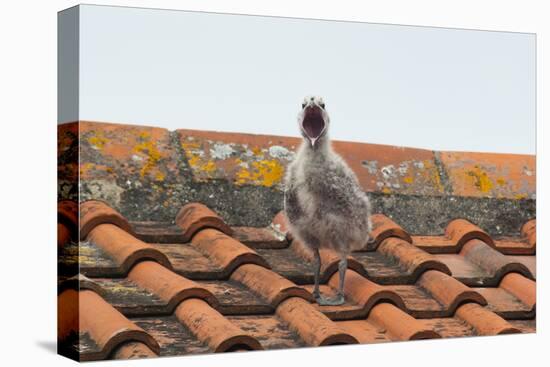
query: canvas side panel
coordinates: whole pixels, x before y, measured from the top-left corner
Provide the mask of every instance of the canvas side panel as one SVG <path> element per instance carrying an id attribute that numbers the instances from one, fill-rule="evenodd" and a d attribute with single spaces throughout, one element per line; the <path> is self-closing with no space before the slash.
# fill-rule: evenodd
<path id="1" fill-rule="evenodd" d="M 73 281 L 78 273 L 78 220 L 79 140 L 78 105 L 79 47 L 79 7 L 75 7 L 58 12 L 58 110 L 57 149 L 58 171 L 57 179 L 58 195 L 57 249 L 58 255 L 58 353 L 72 359 L 79 360 L 79 306 L 78 283 Z"/>

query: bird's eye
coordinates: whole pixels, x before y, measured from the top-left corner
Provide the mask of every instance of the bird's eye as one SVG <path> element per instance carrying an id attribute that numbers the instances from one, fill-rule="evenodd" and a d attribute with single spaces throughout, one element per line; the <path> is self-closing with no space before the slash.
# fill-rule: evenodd
<path id="1" fill-rule="evenodd" d="M 320 107 L 324 109 L 325 108 L 325 104 L 324 103 L 320 103 Z"/>

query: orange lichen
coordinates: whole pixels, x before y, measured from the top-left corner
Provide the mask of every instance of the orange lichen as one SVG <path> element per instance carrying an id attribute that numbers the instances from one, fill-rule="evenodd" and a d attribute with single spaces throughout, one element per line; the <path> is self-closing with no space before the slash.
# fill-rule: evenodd
<path id="1" fill-rule="evenodd" d="M 408 177 L 404 177 L 403 180 L 404 182 L 408 184 L 412 184 L 413 182 L 413 177 L 411 176 L 406 176 Z"/>

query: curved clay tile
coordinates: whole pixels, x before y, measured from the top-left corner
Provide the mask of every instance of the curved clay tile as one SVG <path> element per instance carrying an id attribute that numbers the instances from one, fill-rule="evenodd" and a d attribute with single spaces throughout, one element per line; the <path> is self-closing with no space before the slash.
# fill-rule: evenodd
<path id="1" fill-rule="evenodd" d="M 466 303 L 458 308 L 455 315 L 462 319 L 475 328 L 479 335 L 492 335 L 516 333 L 520 333 L 520 330 L 514 327 L 508 322 L 496 314 L 475 303 Z"/>
<path id="2" fill-rule="evenodd" d="M 340 256 L 334 250 L 330 249 L 320 249 L 321 265 L 321 273 L 320 282 L 325 283 L 329 280 L 332 275 L 338 272 L 338 268 L 340 260 Z M 347 258 L 347 264 L 348 268 L 355 271 L 363 276 L 367 277 L 367 272 L 362 264 L 350 255 Z"/>
<path id="3" fill-rule="evenodd" d="M 432 255 L 423 250 L 418 248 L 410 243 L 398 238 L 392 237 L 384 240 L 379 246 L 377 251 L 398 261 L 398 262 L 402 268 L 406 269 L 407 273 L 411 274 L 410 278 L 413 283 L 421 274 L 429 270 L 436 270 L 447 274 L 451 274 L 451 272 L 447 265 L 437 259 Z"/>
<path id="4" fill-rule="evenodd" d="M 405 241 L 412 243 L 412 239 L 410 235 L 402 228 L 392 220 L 388 217 L 382 214 L 373 214 L 371 218 L 373 229 L 371 234 L 374 239 L 373 243 L 367 245 L 367 249 L 370 250 L 376 249 L 381 242 L 385 239 L 391 237 L 395 237 L 403 239 Z"/>
<path id="5" fill-rule="evenodd" d="M 206 228 L 214 228 L 228 235 L 232 235 L 232 229 L 213 211 L 203 204 L 197 203 L 189 203 L 182 207 L 175 217 L 175 222 L 183 231 L 184 242 L 190 241 L 199 230 Z"/>
<path id="6" fill-rule="evenodd" d="M 58 236 L 58 247 L 61 247 L 72 239 L 77 239 L 78 235 L 78 206 L 76 202 L 71 200 L 64 200 L 58 202 L 58 220 L 57 224 Z"/>
<path id="7" fill-rule="evenodd" d="M 79 300 L 78 291 L 70 288 L 65 290 L 58 295 L 58 307 L 57 311 L 58 339 L 61 341 L 67 340 L 71 333 L 78 333 L 79 325 Z"/>
<path id="8" fill-rule="evenodd" d="M 193 281 L 187 279 L 175 273 L 156 262 L 152 261 L 142 261 L 133 266 L 127 277 L 139 286 L 154 294 L 162 300 L 167 303 L 169 312 L 172 312 L 177 305 L 184 300 L 190 298 L 198 298 L 203 300 L 215 308 L 219 308 L 219 303 L 215 296 L 208 290 Z"/>
<path id="9" fill-rule="evenodd" d="M 486 243 L 477 239 L 474 239 L 467 242 L 463 247 L 460 253 L 463 256 L 469 261 L 473 263 L 488 272 L 491 277 L 491 283 L 499 283 L 503 276 L 509 273 L 514 272 L 520 273 L 529 278 L 534 279 L 534 275 L 524 264 L 509 258 L 493 248 Z"/>
<path id="10" fill-rule="evenodd" d="M 146 344 L 139 342 L 134 341 L 130 341 L 123 344 L 118 347 L 112 354 L 112 359 L 133 359 L 146 358 L 157 357 L 157 354 L 150 349 Z"/>
<path id="11" fill-rule="evenodd" d="M 93 291 L 85 290 L 79 292 L 69 289 L 60 294 L 58 298 L 59 309 L 65 314 L 59 324 L 61 338 L 75 332 L 85 333 L 93 340 L 96 348 L 80 353 L 80 361 L 105 359 L 120 345 L 129 341 L 138 341 L 144 344 L 157 355 L 160 351 L 160 347 L 154 338 L 139 327 L 130 321 Z M 79 320 L 76 324 L 69 320 Z"/>
<path id="12" fill-rule="evenodd" d="M 536 283 L 520 274 L 516 273 L 509 273 L 503 277 L 501 282 L 499 286 L 515 296 L 531 309 L 534 310 L 536 305 Z"/>
<path id="13" fill-rule="evenodd" d="M 380 303 L 372 308 L 368 316 L 367 321 L 380 327 L 386 330 L 392 340 L 413 340 L 439 338 L 442 337 L 436 332 L 425 325 L 421 321 L 417 320 L 400 309 L 389 303 Z"/>
<path id="14" fill-rule="evenodd" d="M 254 248 L 279 249 L 288 247 L 288 241 L 285 236 L 271 227 L 255 227 L 240 226 L 236 227 L 232 227 L 233 232 L 232 237 L 249 247 Z"/>
<path id="15" fill-rule="evenodd" d="M 310 302 L 314 301 L 312 294 L 303 288 L 298 286 L 285 278 L 269 269 L 253 264 L 245 264 L 236 269 L 231 276 L 231 279 L 239 282 L 243 284 L 265 299 L 275 308 L 284 300 L 291 297 L 299 297 Z"/>
<path id="16" fill-rule="evenodd" d="M 187 326 L 196 337 L 205 343 L 215 352 L 221 352 L 232 351 L 236 349 L 257 350 L 263 349 L 259 342 L 254 338 L 248 335 L 242 330 L 223 316 L 217 311 L 210 307 L 207 303 L 200 299 L 190 298 L 180 303 L 176 309 L 175 314 L 178 319 Z"/>
<path id="17" fill-rule="evenodd" d="M 536 247 L 536 219 L 532 219 L 527 222 L 522 226 L 521 230 L 521 234 L 527 241 L 529 245 L 535 249 Z"/>
<path id="18" fill-rule="evenodd" d="M 190 244 L 198 249 L 212 261 L 224 269 L 228 277 L 236 268 L 242 265 L 250 263 L 259 265 L 264 267 L 269 268 L 268 263 L 257 253 L 243 244 L 224 233 L 216 229 L 210 228 L 200 230 L 194 236 Z"/>
<path id="19" fill-rule="evenodd" d="M 319 251 L 321 259 L 320 280 L 321 283 L 326 283 L 334 273 L 338 272 L 338 265 L 340 258 L 338 254 L 334 250 L 323 248 Z M 297 255 L 308 262 L 313 263 L 313 253 L 298 240 L 294 239 L 289 246 Z M 362 264 L 350 255 L 347 258 L 348 264 L 348 268 L 357 272 L 364 276 L 367 276 L 367 272 Z"/>
<path id="20" fill-rule="evenodd" d="M 494 242 L 492 238 L 484 231 L 479 227 L 475 225 L 467 220 L 463 219 L 453 219 L 447 226 L 445 230 L 445 236 L 450 239 L 456 248 L 456 252 L 460 251 L 463 245 L 470 240 L 477 239 L 486 243 L 491 246 L 494 246 Z"/>
<path id="21" fill-rule="evenodd" d="M 290 328 L 297 332 L 306 343 L 313 346 L 340 344 L 358 344 L 356 339 L 319 311 L 311 304 L 303 299 L 298 297 L 292 297 L 285 300 L 277 307 L 276 311 L 277 315 L 290 325 Z"/>
<path id="22" fill-rule="evenodd" d="M 454 278 L 442 272 L 432 270 L 424 273 L 419 279 L 417 284 L 426 290 L 438 301 L 445 307 L 447 316 L 450 316 L 454 314 L 458 306 L 467 302 L 472 303 L 477 303 L 481 305 L 487 305 L 487 301 L 482 295 L 463 284 Z"/>
<path id="23" fill-rule="evenodd" d="M 106 292 L 102 289 L 100 285 L 93 280 L 87 277 L 82 274 L 78 274 L 64 280 L 58 284 L 58 294 L 60 294 L 66 290 L 70 289 L 77 290 L 82 290 L 86 289 L 91 290 L 103 297 Z"/>
<path id="24" fill-rule="evenodd" d="M 108 223 L 116 226 L 129 233 L 133 234 L 133 231 L 128 221 L 118 212 L 103 202 L 94 200 L 90 200 L 80 204 L 80 239 L 85 240 L 89 233 L 98 225 Z"/>
<path id="25" fill-rule="evenodd" d="M 87 237 L 88 240 L 99 247 L 112 257 L 119 267 L 121 273 L 125 274 L 133 265 L 139 261 L 146 259 L 152 259 L 168 268 L 173 268 L 165 254 L 152 246 L 141 241 L 116 225 L 110 224 L 99 224 L 93 228 Z"/>
<path id="26" fill-rule="evenodd" d="M 364 317 L 369 313 L 373 306 L 381 302 L 389 302 L 406 311 L 406 308 L 403 299 L 395 292 L 387 289 L 371 281 L 352 270 L 347 270 L 344 282 L 344 292 L 346 296 L 351 298 L 356 303 L 363 307 L 361 314 Z M 335 273 L 329 280 L 329 285 L 334 288 L 337 289 L 339 282 L 339 273 Z"/>
<path id="27" fill-rule="evenodd" d="M 495 248 L 499 250 L 502 253 L 508 255 L 536 255 L 536 220 L 533 219 L 526 222 L 522 227 L 520 232 L 522 237 L 516 238 L 500 238 L 495 241 Z"/>
<path id="28" fill-rule="evenodd" d="M 370 323 L 363 319 L 349 319 L 341 321 L 337 321 L 337 324 L 344 329 L 344 330 L 357 339 L 360 344 L 369 344 L 385 342 L 390 342 L 391 340 L 387 337 L 385 329 L 378 326 Z"/>
<path id="29" fill-rule="evenodd" d="M 285 214 L 284 211 L 280 211 L 273 217 L 272 222 L 270 226 L 278 233 L 284 236 L 290 241 L 293 239 L 292 233 L 290 233 L 288 225 L 288 222 Z"/>

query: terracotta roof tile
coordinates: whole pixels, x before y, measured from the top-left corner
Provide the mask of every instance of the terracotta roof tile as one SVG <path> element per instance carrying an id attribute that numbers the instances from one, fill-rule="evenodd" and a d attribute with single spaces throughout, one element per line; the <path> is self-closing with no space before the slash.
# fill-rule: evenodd
<path id="1" fill-rule="evenodd" d="M 411 279 L 415 280 L 423 273 L 429 270 L 437 270 L 444 273 L 450 274 L 451 272 L 447 266 L 432 255 L 399 238 L 391 237 L 383 241 L 379 246 L 378 251 L 383 254 L 392 258 L 399 262 L 407 274 L 411 274 Z"/>
<path id="2" fill-rule="evenodd" d="M 245 285 L 267 300 L 273 307 L 277 307 L 284 300 L 291 297 L 299 297 L 313 303 L 313 297 L 311 293 L 300 287 L 283 277 L 266 268 L 253 264 L 246 264 L 238 267 L 231 276 L 232 279 Z"/>
<path id="3" fill-rule="evenodd" d="M 91 200 L 80 204 L 80 239 L 84 240 L 95 227 L 101 224 L 111 224 L 117 226 L 128 233 L 132 233 L 132 228 L 126 219 L 119 213 L 117 211 L 101 201 Z"/>
<path id="4" fill-rule="evenodd" d="M 138 341 L 144 344 L 155 354 L 159 354 L 160 348 L 155 339 L 116 310 L 97 294 L 90 290 L 79 291 L 68 289 L 59 295 L 58 300 L 61 320 L 59 324 L 60 329 L 59 334 L 63 338 L 69 338 L 75 334 L 73 352 L 78 354 L 80 361 L 102 359 L 106 359 L 116 347 L 129 341 Z M 70 354 L 70 350 L 65 351 Z"/>
<path id="5" fill-rule="evenodd" d="M 202 341 L 207 344 L 215 352 L 231 351 L 235 348 L 254 350 L 263 349 L 258 341 L 254 338 L 248 335 L 241 329 L 227 319 L 217 311 L 212 308 L 203 300 L 190 298 L 181 302 L 175 311 L 176 317 L 183 323 Z"/>
<path id="6" fill-rule="evenodd" d="M 145 259 L 152 259 L 171 269 L 171 265 L 166 255 L 154 247 L 139 240 L 124 230 L 117 226 L 109 223 L 96 225 L 86 238 L 90 245 L 98 247 L 109 259 L 104 263 L 96 262 L 100 266 L 95 266 L 94 261 L 83 262 L 81 269 L 85 274 L 99 276 L 104 276 L 115 273 L 121 275 L 126 274 L 131 267 L 138 262 Z M 114 263 L 114 267 L 109 266 L 108 260 Z"/>
<path id="7" fill-rule="evenodd" d="M 259 228 L 255 227 L 247 227 L 242 226 L 238 227 L 233 227 L 233 232 L 232 237 L 244 244 L 252 248 L 284 248 L 288 246 L 288 242 L 285 236 L 273 228 L 271 227 L 263 227 Z"/>
<path id="8" fill-rule="evenodd" d="M 75 201 L 71 200 L 63 200 L 58 202 L 58 222 L 57 226 L 58 232 L 58 247 L 62 246 L 66 243 L 72 240 L 77 240 L 78 236 L 78 205 Z"/>
<path id="9" fill-rule="evenodd" d="M 466 302 L 477 303 L 481 305 L 485 305 L 488 303 L 483 296 L 458 281 L 452 277 L 442 272 L 431 270 L 424 273 L 420 278 L 418 284 L 425 289 L 452 314 L 455 312 L 458 306 Z"/>
<path id="10" fill-rule="evenodd" d="M 232 273 L 239 266 L 245 264 L 255 264 L 266 267 L 270 267 L 260 255 L 243 244 L 216 229 L 207 228 L 201 230 L 195 234 L 191 242 L 192 245 L 204 254 L 217 265 L 225 270 L 228 275 Z"/>
<path id="11" fill-rule="evenodd" d="M 405 309 L 405 305 L 401 297 L 395 292 L 373 282 L 352 270 L 347 270 L 344 282 L 344 294 L 356 303 L 361 306 L 362 311 L 361 314 L 364 318 L 369 313 L 374 305 L 381 302 L 388 302 L 392 303 L 400 308 Z M 337 272 L 330 278 L 329 285 L 336 289 L 338 286 L 339 278 L 339 274 Z"/>
<path id="12" fill-rule="evenodd" d="M 521 237 L 519 238 L 501 237 L 495 241 L 495 247 L 501 252 L 508 255 L 534 255 L 536 252 L 536 220 L 532 219 L 524 224 L 521 229 Z"/>
<path id="13" fill-rule="evenodd" d="M 522 227 L 520 237 L 501 237 L 494 239 L 487 233 L 477 226 L 464 219 L 456 219 L 447 224 L 444 236 L 422 236 L 418 235 L 412 236 L 412 243 L 416 246 L 430 253 L 436 254 L 449 253 L 459 253 L 465 243 L 472 239 L 478 239 L 486 243 L 500 252 L 507 255 L 533 255 L 536 250 L 536 220 L 531 220 L 525 223 Z"/>
<path id="14" fill-rule="evenodd" d="M 218 307 L 218 302 L 214 295 L 207 289 L 192 281 L 180 276 L 156 262 L 152 261 L 142 261 L 135 265 L 128 274 L 128 279 L 132 281 L 140 287 L 150 292 L 163 301 L 167 303 L 171 313 L 176 306 L 181 302 L 189 298 L 198 298 L 203 300 L 210 304 L 214 308 Z"/>
<path id="15" fill-rule="evenodd" d="M 510 273 L 503 277 L 499 286 L 515 296 L 522 302 L 530 308 L 534 310 L 536 303 L 536 283 L 532 280 L 527 278 L 520 274 L 514 273 Z"/>
<path id="16" fill-rule="evenodd" d="M 320 274 L 321 282 L 325 284 L 334 273 L 338 271 L 338 265 L 340 258 L 338 254 L 332 249 L 324 249 L 324 248 L 319 251 L 321 259 L 321 265 Z M 299 258 L 309 262 L 313 261 L 313 253 L 297 240 L 293 240 L 289 247 Z M 367 274 L 365 269 L 361 263 L 355 258 L 351 256 L 347 256 L 348 268 L 365 275 Z"/>
<path id="17" fill-rule="evenodd" d="M 523 246 L 535 237 L 535 220 L 526 223 L 518 237 L 494 239 L 474 224 L 461 219 L 452 221 L 442 236 L 411 236 L 390 218 L 375 214 L 374 246 L 350 254 L 344 287 L 347 302 L 340 306 L 319 306 L 312 299 L 312 256 L 299 242 L 286 237 L 284 219 L 280 213 L 268 227 L 227 227 L 221 218 L 202 205 L 190 204 L 185 208 L 195 208 L 196 217 L 180 215 L 177 225 L 167 222 L 130 222 L 105 204 L 86 203 L 87 207 L 96 207 L 96 214 L 87 211 L 88 235 L 77 245 L 68 243 L 61 248 L 61 269 L 70 269 L 78 257 L 83 275 L 72 276 L 68 270 L 59 285 L 60 310 L 59 333 L 64 349 L 84 359 L 127 358 L 243 350 L 288 348 L 312 345 L 363 343 L 474 335 L 490 335 L 535 331 L 536 303 L 535 257 L 505 242 L 520 242 Z M 335 295 L 339 279 L 337 268 L 339 257 L 332 250 L 322 250 L 322 294 Z M 83 302 L 89 305 L 84 311 L 88 320 L 114 318 L 111 327 L 78 321 L 78 304 Z M 213 222 L 203 225 L 199 223 L 207 216 Z"/>
<path id="18" fill-rule="evenodd" d="M 479 239 L 494 247 L 494 241 L 487 233 L 477 226 L 464 219 L 455 219 L 447 224 L 444 236 L 412 236 L 413 244 L 431 253 L 458 253 L 466 242 L 472 239 Z"/>
<path id="19" fill-rule="evenodd" d="M 130 341 L 119 346 L 113 353 L 113 359 L 134 359 L 155 357 L 158 355 L 150 349 L 146 344 L 140 342 Z"/>
<path id="20" fill-rule="evenodd" d="M 284 212 L 285 211 L 281 211 L 275 215 L 272 220 L 271 227 L 276 231 L 287 238 L 287 239 L 292 240 L 292 236 L 290 232 L 289 231 L 288 225 L 288 221 Z"/>
<path id="21" fill-rule="evenodd" d="M 214 212 L 204 205 L 199 203 L 191 203 L 182 207 L 176 216 L 175 222 L 183 231 L 183 241 L 186 242 L 190 241 L 199 230 L 206 228 L 214 228 L 228 235 L 232 235 L 232 229 Z"/>
<path id="22" fill-rule="evenodd" d="M 303 340 L 309 345 L 316 346 L 338 344 L 354 344 L 358 342 L 355 338 L 345 331 L 319 311 L 307 301 L 299 297 L 292 297 L 285 300 L 278 306 L 276 311 L 277 315 L 287 322 L 294 331 L 298 333 Z"/>
<path id="23" fill-rule="evenodd" d="M 385 239 L 389 237 L 395 237 L 400 238 L 408 242 L 412 242 L 411 236 L 392 220 L 386 216 L 382 214 L 373 214 L 371 218 L 373 229 L 371 234 L 374 239 L 373 244 L 368 248 L 370 249 L 375 248 Z"/>
<path id="24" fill-rule="evenodd" d="M 395 340 L 409 340 L 435 338 L 441 337 L 438 333 L 428 327 L 420 321 L 412 317 L 405 312 L 391 304 L 387 303 L 380 303 L 373 308 L 369 314 L 367 321 L 377 326 L 386 330 L 390 339 Z"/>
<path id="25" fill-rule="evenodd" d="M 505 319 L 532 319 L 535 315 L 535 308 L 534 304 L 529 305 L 513 294 L 502 287 L 482 287 L 480 288 L 471 288 L 475 291 L 480 294 L 486 299 L 488 303 L 486 308 Z"/>
<path id="26" fill-rule="evenodd" d="M 469 261 L 480 267 L 489 273 L 491 277 L 495 279 L 499 282 L 505 274 L 512 272 L 518 272 L 530 278 L 534 278 L 534 274 L 523 264 L 512 259 L 502 254 L 482 241 L 476 240 L 469 240 L 464 246 L 460 253 L 463 256 Z"/>
<path id="27" fill-rule="evenodd" d="M 514 327 L 501 317 L 481 306 L 474 303 L 466 303 L 459 307 L 456 312 L 456 315 L 467 322 L 474 327 L 479 335 L 493 335 L 514 333 L 518 333 L 521 331 Z"/>

